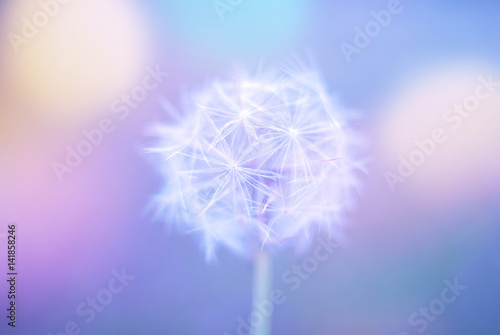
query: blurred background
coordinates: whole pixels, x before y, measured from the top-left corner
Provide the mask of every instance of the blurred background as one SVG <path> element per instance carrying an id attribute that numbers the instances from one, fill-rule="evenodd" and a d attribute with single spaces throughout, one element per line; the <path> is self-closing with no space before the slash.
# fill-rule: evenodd
<path id="1" fill-rule="evenodd" d="M 499 151 L 500 71 L 500 3 L 496 1 L 406 1 L 235 0 L 149 1 L 121 0 L 22 1 L 4 0 L 0 2 L 0 228 L 6 233 L 9 222 L 18 224 L 18 321 L 15 331 L 6 325 L 6 262 L 2 261 L 0 292 L 1 334 L 64 334 L 67 322 L 76 322 L 83 334 L 237 334 L 238 318 L 246 319 L 251 311 L 252 263 L 222 251 L 214 264 L 206 264 L 197 237 L 169 232 L 166 225 L 155 221 L 144 210 L 152 195 L 159 191 L 163 181 L 143 156 L 146 126 L 165 117 L 158 99 L 163 96 L 179 107 L 183 92 L 200 88 L 210 79 L 231 75 L 234 65 L 255 68 L 261 61 L 272 66 L 296 54 L 311 55 L 329 90 L 348 109 L 357 111 L 363 118 L 354 128 L 368 140 L 369 174 L 360 176 L 363 187 L 345 225 L 346 244 L 325 261 L 293 292 L 281 277 L 293 264 L 300 265 L 305 256 L 285 252 L 276 256 L 273 287 L 285 291 L 286 301 L 274 309 L 273 334 L 405 335 L 409 334 L 500 335 L 500 245 L 500 155 Z M 87 323 L 76 308 L 108 287 L 113 270 L 123 271 L 135 278 Z M 118 113 L 115 108 L 154 70 L 163 74 L 141 100 Z M 73 167 L 60 167 L 93 129 L 109 129 Z M 437 304 L 446 281 L 466 286 L 451 304 Z M 427 156 L 414 153 L 438 131 L 442 139 Z M 469 103 L 470 110 L 457 111 L 454 106 Z M 430 318 L 423 318 L 420 308 L 430 308 Z M 409 162 L 413 167 L 402 176 L 401 167 Z"/>

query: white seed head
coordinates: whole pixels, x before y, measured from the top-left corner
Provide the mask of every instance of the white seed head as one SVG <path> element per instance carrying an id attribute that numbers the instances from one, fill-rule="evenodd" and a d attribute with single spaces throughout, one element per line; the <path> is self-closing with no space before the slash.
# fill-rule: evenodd
<path id="1" fill-rule="evenodd" d="M 192 95 L 177 122 L 154 126 L 157 143 L 150 151 L 161 154 L 164 159 L 159 163 L 165 179 L 165 186 L 156 199 L 166 224 L 179 224 L 184 230 L 200 232 L 203 236 L 203 246 L 209 258 L 213 256 L 217 246 L 223 245 L 243 255 L 253 255 L 263 248 L 277 247 L 290 244 L 300 249 L 310 243 L 319 232 L 327 233 L 330 238 L 336 238 L 340 228 L 342 214 L 352 201 L 350 195 L 356 182 L 352 147 L 354 132 L 345 130 L 345 112 L 332 102 L 315 71 L 300 70 L 290 73 L 259 75 L 235 81 L 231 79 L 215 81 L 205 90 Z"/>

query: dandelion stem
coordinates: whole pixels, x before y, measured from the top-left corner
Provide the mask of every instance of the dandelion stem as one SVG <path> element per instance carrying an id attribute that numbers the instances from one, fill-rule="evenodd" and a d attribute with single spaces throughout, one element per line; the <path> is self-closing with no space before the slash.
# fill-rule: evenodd
<path id="1" fill-rule="evenodd" d="M 256 306 L 265 306 L 264 300 L 270 301 L 270 295 L 272 283 L 272 260 L 267 251 L 261 251 L 257 256 L 254 263 L 253 294 L 252 315 L 260 315 L 252 320 L 252 335 L 271 335 L 271 329 L 272 313 L 273 309 L 262 311 Z"/>

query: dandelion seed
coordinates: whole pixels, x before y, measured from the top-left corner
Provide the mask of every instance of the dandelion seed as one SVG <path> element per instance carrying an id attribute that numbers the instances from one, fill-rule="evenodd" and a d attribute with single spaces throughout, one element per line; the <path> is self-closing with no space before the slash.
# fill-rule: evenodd
<path id="1" fill-rule="evenodd" d="M 162 216 L 169 223 L 174 220 L 187 231 L 194 231 L 203 234 L 203 245 L 208 257 L 212 257 L 220 244 L 241 254 L 253 256 L 263 249 L 280 247 L 289 243 L 298 248 L 308 245 L 315 234 L 323 232 L 334 237 L 342 223 L 340 217 L 351 201 L 350 195 L 356 183 L 355 173 L 356 165 L 352 149 L 354 132 L 346 132 L 345 112 L 331 100 L 316 72 L 296 66 L 283 73 L 263 75 L 260 71 L 258 77 L 247 76 L 239 81 L 234 78 L 214 82 L 209 88 L 189 97 L 190 103 L 183 111 L 185 115 L 176 117 L 176 123 L 156 125 L 153 130 L 158 142 L 148 152 L 163 155 L 158 167 L 164 174 L 166 184 L 156 199 L 161 202 L 157 208 L 166 214 Z"/>

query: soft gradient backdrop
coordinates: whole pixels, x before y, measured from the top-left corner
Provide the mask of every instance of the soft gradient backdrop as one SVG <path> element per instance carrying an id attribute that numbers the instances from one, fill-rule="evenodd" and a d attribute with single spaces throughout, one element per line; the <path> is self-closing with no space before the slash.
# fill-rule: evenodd
<path id="1" fill-rule="evenodd" d="M 347 107 L 364 116 L 354 128 L 368 139 L 369 174 L 361 176 L 364 188 L 346 226 L 347 243 L 315 271 L 294 293 L 280 276 L 294 264 L 301 264 L 304 255 L 285 253 L 276 257 L 274 287 L 286 292 L 286 302 L 275 309 L 272 334 L 381 335 L 417 334 L 417 328 L 409 324 L 408 317 L 440 296 L 445 280 L 455 280 L 468 287 L 423 333 L 427 335 L 500 335 L 500 209 L 500 131 L 500 88 L 454 131 L 441 119 L 446 110 L 476 91 L 478 75 L 500 80 L 500 3 L 496 1 L 462 1 L 401 0 L 401 11 L 348 63 L 340 47 L 343 42 L 353 44 L 356 26 L 362 29 L 373 19 L 371 12 L 388 9 L 388 1 L 245 0 L 220 18 L 211 0 L 105 0 L 72 0 L 58 7 L 53 17 L 15 52 L 7 34 L 23 32 L 23 17 L 30 18 L 41 9 L 39 1 L 2 0 L 0 4 L 0 234 L 6 232 L 8 223 L 18 223 L 18 321 L 15 331 L 6 326 L 6 251 L 3 243 L 0 258 L 0 334 L 32 335 L 59 334 L 70 320 L 81 325 L 81 334 L 102 335 L 173 334 L 235 335 L 239 317 L 247 318 L 251 310 L 252 264 L 223 251 L 215 264 L 206 264 L 197 237 L 173 233 L 144 210 L 152 195 L 160 190 L 162 181 L 143 153 L 147 124 L 166 119 L 157 100 L 163 96 L 179 107 L 183 91 L 200 88 L 211 78 L 232 76 L 238 67 L 256 68 L 261 61 L 272 66 L 293 56 L 313 58 L 331 92 Z M 435 128 L 444 128 L 449 138 L 392 193 L 383 173 L 397 170 L 400 156 L 407 158 L 416 147 L 413 141 L 428 138 Z M 68 146 L 74 147 L 84 138 L 83 131 L 94 129 L 106 117 L 116 126 L 60 183 L 51 164 L 65 161 Z M 76 313 L 77 306 L 108 286 L 114 268 L 136 277 L 88 324 Z M 170 73 L 124 120 L 111 111 L 112 102 L 142 82 L 148 66 Z"/>

